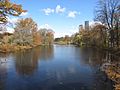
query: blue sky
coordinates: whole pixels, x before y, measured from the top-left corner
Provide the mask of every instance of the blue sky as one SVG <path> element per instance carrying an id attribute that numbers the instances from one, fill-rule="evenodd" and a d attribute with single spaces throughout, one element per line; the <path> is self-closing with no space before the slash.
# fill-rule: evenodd
<path id="1" fill-rule="evenodd" d="M 29 10 L 28 11 L 27 13 L 20 16 L 21 17 L 32 17 L 35 22 L 37 22 L 38 26 L 41 27 L 46 27 L 51 28 L 53 29 L 55 33 L 55 37 L 58 37 L 63 36 L 67 34 L 69 35 L 73 34 L 73 33 L 78 31 L 78 25 L 80 24 L 84 24 L 84 21 L 89 20 L 91 22 L 93 21 L 94 15 L 94 11 L 95 5 L 97 1 L 98 0 L 12 0 L 12 2 L 14 2 L 18 4 L 21 4 L 25 10 Z"/>

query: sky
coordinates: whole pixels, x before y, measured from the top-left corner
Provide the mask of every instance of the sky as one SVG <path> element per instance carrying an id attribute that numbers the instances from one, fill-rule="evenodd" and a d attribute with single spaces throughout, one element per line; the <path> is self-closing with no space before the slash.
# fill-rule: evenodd
<path id="1" fill-rule="evenodd" d="M 55 33 L 55 37 L 61 37 L 65 35 L 71 35 L 76 32 L 78 32 L 78 27 L 80 24 L 84 24 L 84 21 L 88 21 L 92 22 L 94 18 L 94 10 L 97 0 L 10 0 L 15 3 L 20 4 L 24 7 L 22 8 L 28 11 L 25 13 L 24 13 L 18 17 L 14 17 L 10 18 L 10 21 L 13 22 L 17 21 L 18 18 L 21 18 L 30 17 L 37 23 L 39 28 L 44 28 L 44 27 L 53 29 L 53 30 Z"/>

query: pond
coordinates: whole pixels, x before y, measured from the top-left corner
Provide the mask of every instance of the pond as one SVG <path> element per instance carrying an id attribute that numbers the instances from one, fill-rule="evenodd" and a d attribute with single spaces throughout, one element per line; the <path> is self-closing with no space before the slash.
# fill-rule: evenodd
<path id="1" fill-rule="evenodd" d="M 100 51 L 96 49 L 92 48 L 83 48 L 77 47 L 70 45 L 55 45 L 53 46 L 42 46 L 34 48 L 29 50 L 16 52 L 17 53 L 4 54 L 0 53 L 0 61 L 1 59 L 0 66 L 0 90 L 114 90 L 113 87 L 113 82 L 107 78 L 107 77 L 104 72 L 100 71 L 100 67 L 104 61 L 105 62 L 107 58 L 106 53 L 107 52 Z"/>

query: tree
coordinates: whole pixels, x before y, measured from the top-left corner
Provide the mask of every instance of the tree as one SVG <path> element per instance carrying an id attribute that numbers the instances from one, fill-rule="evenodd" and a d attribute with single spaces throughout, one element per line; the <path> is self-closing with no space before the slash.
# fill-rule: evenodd
<path id="1" fill-rule="evenodd" d="M 65 43 L 66 41 L 66 44 L 69 44 L 71 39 L 69 36 L 70 35 L 65 35 L 64 40 Z"/>
<path id="2" fill-rule="evenodd" d="M 12 3 L 8 0 L 0 0 L 0 23 L 6 23 L 7 21 L 7 17 L 8 15 L 19 16 L 22 12 L 26 12 L 26 10 L 23 10 L 21 5 L 18 5 L 14 3 Z"/>
<path id="3" fill-rule="evenodd" d="M 52 29 L 48 29 L 46 35 L 48 41 L 47 44 L 49 45 L 53 44 L 54 40 L 54 33 Z"/>
<path id="4" fill-rule="evenodd" d="M 99 0 L 98 5 L 95 12 L 96 12 L 96 15 L 95 20 L 99 21 L 104 24 L 107 25 L 108 29 L 111 29 L 109 30 L 113 29 L 114 26 L 114 22 L 116 17 L 113 16 L 117 13 L 115 12 L 118 12 L 118 7 L 120 3 L 120 1 L 118 0 Z"/>
<path id="5" fill-rule="evenodd" d="M 17 43 L 21 45 L 32 45 L 33 44 L 35 35 L 37 31 L 37 24 L 30 18 L 26 18 L 24 19 L 20 19 L 16 24 L 14 35 L 15 41 L 15 43 Z"/>
<path id="6" fill-rule="evenodd" d="M 78 33 L 74 33 L 76 34 L 72 35 L 73 41 L 72 39 L 72 43 L 79 46 L 81 44 L 82 40 L 81 39 L 81 35 Z"/>
<path id="7" fill-rule="evenodd" d="M 54 40 L 54 31 L 52 29 L 48 29 L 44 28 L 42 30 L 41 28 L 38 32 L 40 33 L 42 44 L 50 45 L 53 44 Z"/>
<path id="8" fill-rule="evenodd" d="M 5 33 L 7 30 L 6 25 L 4 24 L 0 24 L 0 31 L 1 33 Z"/>
<path id="9" fill-rule="evenodd" d="M 114 47 L 115 42 L 115 38 L 116 34 L 114 30 L 115 30 L 116 26 L 117 26 L 118 29 L 118 24 L 120 21 L 119 20 L 120 16 L 117 14 L 120 13 L 119 11 L 120 1 L 120 0 L 99 0 L 96 10 L 96 13 L 95 20 L 98 21 L 107 26 L 109 33 L 109 40 L 110 38 L 111 47 Z M 109 45 L 109 42 L 108 43 Z"/>
<path id="10" fill-rule="evenodd" d="M 73 43 L 73 44 L 80 45 L 92 46 L 96 46 L 101 47 L 106 46 L 106 36 L 107 38 L 106 26 L 98 23 L 95 23 L 92 27 L 91 25 L 91 29 L 88 31 L 84 30 L 80 30 L 79 33 L 77 33 L 72 36 L 73 40 L 72 39 Z"/>
<path id="11" fill-rule="evenodd" d="M 35 45 L 40 45 L 42 40 L 40 39 L 42 38 L 39 33 L 40 32 L 36 32 L 33 37 L 34 42 L 33 40 L 34 44 Z"/>
<path id="12" fill-rule="evenodd" d="M 106 46 L 107 36 L 106 26 L 101 24 L 95 24 L 92 28 L 90 34 L 91 39 L 90 37 L 91 41 L 91 43 L 94 45 L 101 47 Z"/>

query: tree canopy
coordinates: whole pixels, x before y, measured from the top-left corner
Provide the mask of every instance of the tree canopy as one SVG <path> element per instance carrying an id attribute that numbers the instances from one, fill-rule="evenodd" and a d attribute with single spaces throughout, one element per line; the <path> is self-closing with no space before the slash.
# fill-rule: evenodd
<path id="1" fill-rule="evenodd" d="M 0 23 L 6 23 L 7 21 L 7 17 L 10 15 L 15 16 L 19 16 L 22 12 L 26 12 L 26 10 L 23 10 L 21 5 L 18 5 L 14 3 L 10 2 L 10 0 L 0 0 Z"/>

